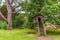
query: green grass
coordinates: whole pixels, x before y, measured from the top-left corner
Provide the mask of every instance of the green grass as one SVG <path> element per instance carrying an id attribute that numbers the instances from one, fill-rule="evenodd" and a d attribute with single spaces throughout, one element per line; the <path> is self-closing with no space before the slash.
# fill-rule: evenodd
<path id="1" fill-rule="evenodd" d="M 53 38 L 55 40 L 60 40 L 60 29 L 58 30 L 48 30 L 47 32 L 47 36 Z"/>
<path id="2" fill-rule="evenodd" d="M 0 40 L 35 40 L 36 37 L 35 30 L 27 29 L 14 29 L 12 30 L 0 30 Z M 54 39 L 55 40 L 60 40 L 60 30 L 48 30 L 47 33 L 47 37 L 50 37 Z"/>
<path id="3" fill-rule="evenodd" d="M 20 29 L 16 29 L 14 30 L 0 30 L 0 40 L 35 40 L 35 35 L 34 30 L 25 29 L 21 30 L 23 29 L 18 30 Z"/>

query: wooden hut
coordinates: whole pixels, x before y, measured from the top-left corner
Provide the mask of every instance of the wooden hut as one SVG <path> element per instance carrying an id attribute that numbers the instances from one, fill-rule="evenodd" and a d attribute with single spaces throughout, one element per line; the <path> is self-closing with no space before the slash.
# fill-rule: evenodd
<path id="1" fill-rule="evenodd" d="M 43 24 L 44 24 L 45 18 L 43 15 L 39 14 L 33 17 L 33 22 L 36 23 L 37 23 L 38 33 L 38 35 L 43 36 L 47 35 L 46 34 L 46 30 Z"/>

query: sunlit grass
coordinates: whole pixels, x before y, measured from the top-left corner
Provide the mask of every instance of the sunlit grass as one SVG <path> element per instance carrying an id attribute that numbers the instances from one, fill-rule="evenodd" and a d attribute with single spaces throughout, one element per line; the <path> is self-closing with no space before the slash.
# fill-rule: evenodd
<path id="1" fill-rule="evenodd" d="M 47 36 L 53 38 L 55 40 L 60 40 L 60 29 L 58 30 L 48 30 L 47 32 Z"/>
<path id="2" fill-rule="evenodd" d="M 16 29 L 14 30 L 0 30 L 0 40 L 35 40 L 35 34 L 31 33 L 30 34 L 28 33 L 35 30 L 25 29 L 21 30 L 23 29 L 18 30 L 20 29 Z"/>
<path id="3" fill-rule="evenodd" d="M 14 29 L 12 30 L 0 30 L 0 40 L 35 40 L 36 38 L 35 30 L 29 29 Z M 47 35 L 45 36 L 53 38 L 55 40 L 60 40 L 60 30 L 48 30 L 47 33 Z"/>

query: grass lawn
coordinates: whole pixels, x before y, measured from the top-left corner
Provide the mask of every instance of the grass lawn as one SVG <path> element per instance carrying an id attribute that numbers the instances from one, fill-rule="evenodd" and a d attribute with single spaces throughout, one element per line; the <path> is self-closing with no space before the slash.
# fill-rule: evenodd
<path id="1" fill-rule="evenodd" d="M 35 40 L 35 33 L 33 33 L 34 30 L 25 29 L 21 30 L 23 29 L 18 30 L 20 29 L 17 29 L 13 30 L 0 30 L 0 40 Z"/>
<path id="2" fill-rule="evenodd" d="M 47 31 L 47 36 L 53 38 L 55 40 L 60 40 L 60 29 L 58 30 L 51 30 Z"/>
<path id="3" fill-rule="evenodd" d="M 25 29 L 15 29 L 13 30 L 0 30 L 0 40 L 35 40 L 36 37 L 35 30 Z M 47 31 L 47 37 L 51 37 L 52 38 L 55 40 L 60 40 L 60 30 L 51 30 Z"/>

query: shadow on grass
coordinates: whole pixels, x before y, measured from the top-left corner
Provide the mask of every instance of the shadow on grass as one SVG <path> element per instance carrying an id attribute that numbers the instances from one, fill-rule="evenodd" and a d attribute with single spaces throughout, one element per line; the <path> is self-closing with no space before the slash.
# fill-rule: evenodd
<path id="1" fill-rule="evenodd" d="M 26 33 L 28 34 L 36 34 L 36 30 L 29 29 L 31 30 Z"/>
<path id="2" fill-rule="evenodd" d="M 49 35 L 60 35 L 60 30 L 48 30 L 45 32 Z M 37 31 L 35 30 L 31 30 L 26 33 L 28 34 L 36 34 Z"/>
<path id="3" fill-rule="evenodd" d="M 60 35 L 60 30 L 48 30 L 46 31 L 48 35 Z"/>
<path id="4" fill-rule="evenodd" d="M 36 32 L 29 32 L 26 34 L 36 34 Z"/>

